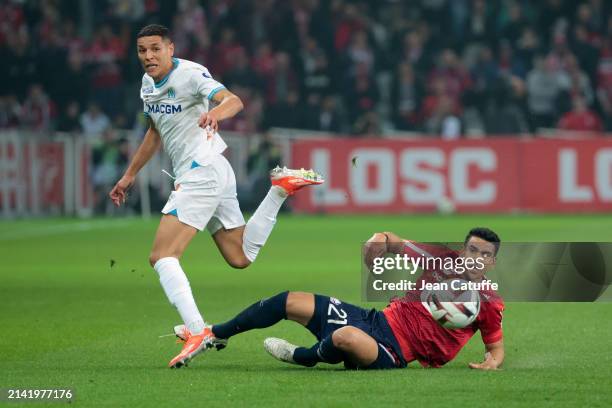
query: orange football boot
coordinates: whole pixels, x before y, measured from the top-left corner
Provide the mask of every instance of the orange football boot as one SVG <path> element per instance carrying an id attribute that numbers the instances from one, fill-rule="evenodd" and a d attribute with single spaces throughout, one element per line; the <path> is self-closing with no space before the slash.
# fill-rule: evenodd
<path id="1" fill-rule="evenodd" d="M 205 327 L 201 334 L 193 335 L 188 336 L 180 353 L 170 361 L 169 366 L 171 368 L 180 368 L 187 365 L 193 358 L 202 352 L 206 351 L 206 349 L 213 346 L 212 340 L 214 335 L 209 327 Z"/>
<path id="2" fill-rule="evenodd" d="M 273 186 L 278 186 L 284 190 L 288 195 L 292 195 L 297 191 L 306 186 L 322 184 L 324 181 L 322 177 L 311 169 L 309 170 L 301 169 L 297 170 L 293 169 L 289 169 L 285 167 L 281 168 L 278 166 L 270 172 L 271 181 Z"/>

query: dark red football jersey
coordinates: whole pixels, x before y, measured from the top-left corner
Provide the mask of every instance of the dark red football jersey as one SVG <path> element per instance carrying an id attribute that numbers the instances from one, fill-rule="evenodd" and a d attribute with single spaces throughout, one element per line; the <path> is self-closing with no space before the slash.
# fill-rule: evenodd
<path id="1" fill-rule="evenodd" d="M 423 366 L 434 367 L 439 367 L 452 360 L 461 349 L 479 329 L 484 344 L 494 343 L 502 339 L 502 314 L 505 306 L 502 299 L 494 290 L 480 290 L 481 304 L 480 311 L 475 321 L 470 325 L 461 329 L 447 329 L 436 322 L 430 313 L 421 302 L 421 290 L 407 291 L 404 297 L 392 299 L 390 303 L 383 311 L 396 338 L 400 345 L 406 361 L 418 360 Z M 441 245 L 430 245 L 407 241 L 405 245 L 405 253 L 412 257 L 457 257 L 459 253 Z M 453 271 L 433 269 L 426 269 L 419 278 L 417 282 L 417 287 L 421 287 L 421 282 L 441 282 L 447 279 L 458 276 Z"/>

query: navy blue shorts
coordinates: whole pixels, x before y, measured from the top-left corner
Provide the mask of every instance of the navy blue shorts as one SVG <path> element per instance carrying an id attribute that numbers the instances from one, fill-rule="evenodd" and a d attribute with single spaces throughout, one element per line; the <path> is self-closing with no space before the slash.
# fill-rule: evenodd
<path id="1" fill-rule="evenodd" d="M 336 298 L 320 295 L 315 295 L 315 309 L 313 317 L 306 327 L 316 336 L 319 341 L 331 335 L 335 330 L 347 326 L 352 326 L 360 329 L 377 341 L 379 356 L 376 362 L 364 369 L 378 369 L 401 368 L 406 367 L 406 363 L 402 356 L 400 347 L 383 313 L 374 309 L 369 310 L 350 304 L 342 302 Z M 349 362 L 345 361 L 346 368 L 353 369 L 357 368 Z"/>

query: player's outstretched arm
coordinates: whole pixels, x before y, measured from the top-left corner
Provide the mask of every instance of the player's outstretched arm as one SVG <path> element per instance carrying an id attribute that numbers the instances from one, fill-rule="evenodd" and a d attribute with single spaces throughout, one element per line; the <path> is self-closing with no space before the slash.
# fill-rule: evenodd
<path id="1" fill-rule="evenodd" d="M 400 254 L 403 253 L 404 243 L 403 239 L 391 232 L 380 232 L 375 234 L 364 244 L 363 257 L 364 262 L 368 268 L 371 268 L 374 258 L 381 257 L 388 253 Z"/>
<path id="2" fill-rule="evenodd" d="M 110 192 L 109 196 L 113 203 L 118 207 L 126 201 L 127 196 L 127 192 L 133 184 L 136 176 L 142 167 L 146 164 L 159 148 L 161 141 L 160 135 L 153 125 L 151 124 L 141 144 L 137 150 L 122 178 L 118 181 Z"/>
<path id="3" fill-rule="evenodd" d="M 484 361 L 480 363 L 469 363 L 469 367 L 473 369 L 488 370 L 496 370 L 500 367 L 503 362 L 505 353 L 504 348 L 503 340 L 493 343 L 489 344 L 485 344 L 486 353 Z"/>
<path id="4" fill-rule="evenodd" d="M 240 98 L 226 89 L 222 89 L 216 93 L 211 99 L 219 105 L 207 112 L 203 112 L 198 121 L 198 125 L 205 130 L 208 126 L 215 133 L 218 129 L 218 122 L 225 120 L 234 116 L 242 110 L 244 106 Z"/>

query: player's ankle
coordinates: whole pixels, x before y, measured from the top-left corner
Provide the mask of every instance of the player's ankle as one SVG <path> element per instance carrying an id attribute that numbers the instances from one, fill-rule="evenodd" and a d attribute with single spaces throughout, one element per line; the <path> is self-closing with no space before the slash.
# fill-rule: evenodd
<path id="1" fill-rule="evenodd" d="M 274 185 L 271 187 L 271 191 L 273 191 L 281 198 L 287 198 L 288 196 L 288 195 L 287 191 L 280 186 L 276 185 Z"/>

